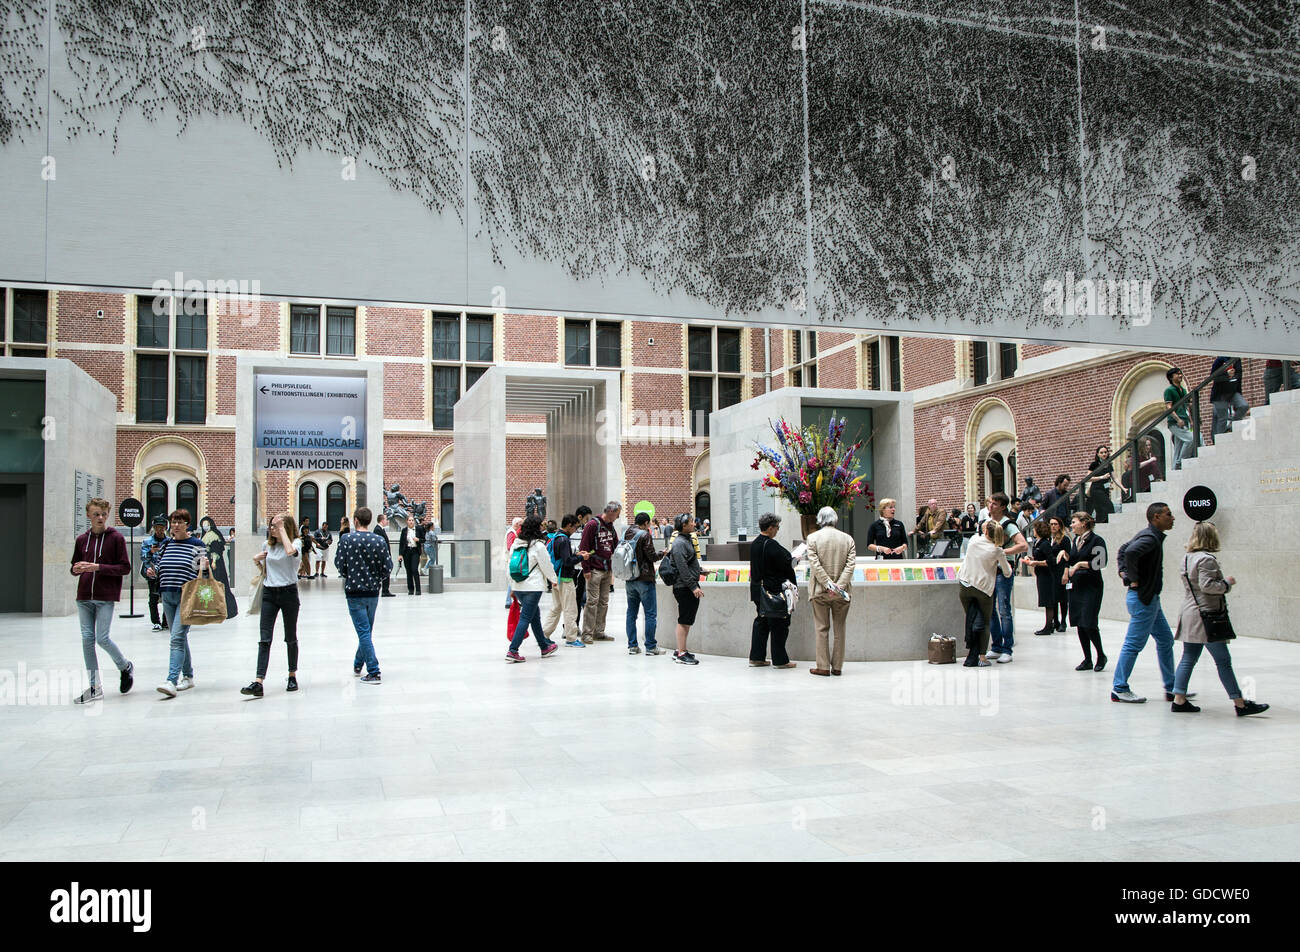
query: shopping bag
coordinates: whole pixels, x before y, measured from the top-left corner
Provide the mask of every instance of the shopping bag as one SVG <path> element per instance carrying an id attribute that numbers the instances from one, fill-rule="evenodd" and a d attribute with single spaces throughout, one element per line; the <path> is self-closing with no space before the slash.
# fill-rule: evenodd
<path id="1" fill-rule="evenodd" d="M 225 589 L 221 583 L 212 578 L 210 570 L 201 570 L 200 575 L 182 586 L 180 608 L 182 624 L 188 626 L 218 624 L 225 621 L 227 617 Z"/>
<path id="2" fill-rule="evenodd" d="M 956 639 L 950 636 L 941 636 L 936 633 L 932 635 L 927 645 L 928 663 L 933 664 L 945 664 L 956 663 Z"/>
<path id="3" fill-rule="evenodd" d="M 250 596 L 249 611 L 255 613 L 260 612 L 264 586 L 266 575 L 263 563 L 257 561 L 255 574 L 250 589 Z"/>

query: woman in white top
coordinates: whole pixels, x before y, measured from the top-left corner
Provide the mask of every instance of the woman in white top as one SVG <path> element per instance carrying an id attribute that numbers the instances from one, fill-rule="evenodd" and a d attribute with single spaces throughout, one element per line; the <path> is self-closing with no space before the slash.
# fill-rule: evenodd
<path id="1" fill-rule="evenodd" d="M 1012 574 L 1012 568 L 1002 547 L 1005 540 L 1005 531 L 995 520 L 985 522 L 983 535 L 972 538 L 958 574 L 960 600 L 966 616 L 966 644 L 969 652 L 963 666 L 972 667 L 990 666 L 990 662 L 985 659 L 988 647 L 996 577 L 998 572 L 1009 578 Z M 1011 656 L 1004 656 L 1009 662 Z"/>
<path id="2" fill-rule="evenodd" d="M 302 544 L 292 515 L 287 513 L 273 519 L 268 531 L 268 538 L 255 560 L 263 565 L 266 572 L 261 605 L 257 674 L 254 681 L 241 690 L 241 694 L 257 698 L 263 697 L 263 685 L 268 667 L 271 641 L 277 612 L 283 613 L 284 639 L 287 651 L 289 673 L 286 691 L 291 692 L 299 690 L 296 675 L 298 652 L 296 630 L 300 604 L 296 581 L 301 558 Z"/>
<path id="3" fill-rule="evenodd" d="M 546 588 L 546 582 L 558 583 L 557 577 L 546 546 L 540 517 L 534 515 L 525 519 L 511 548 L 508 565 L 514 565 L 519 551 L 526 550 L 526 557 L 519 556 L 524 562 L 526 576 L 522 581 L 510 576 L 514 598 L 520 603 L 520 615 L 506 655 L 507 662 L 518 663 L 525 661 L 518 650 L 531 627 L 543 658 L 552 655 L 559 647 L 544 634 L 539 609 L 540 599 Z"/>

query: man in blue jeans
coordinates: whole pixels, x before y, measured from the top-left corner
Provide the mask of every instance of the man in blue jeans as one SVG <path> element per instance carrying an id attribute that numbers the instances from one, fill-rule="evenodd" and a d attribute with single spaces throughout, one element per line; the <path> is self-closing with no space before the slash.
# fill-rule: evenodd
<path id="1" fill-rule="evenodd" d="M 334 563 L 336 571 L 343 580 L 347 605 L 358 639 L 358 649 L 354 659 L 353 673 L 360 678 L 363 664 L 368 672 L 360 681 L 370 684 L 381 684 L 380 670 L 372 639 L 374 620 L 381 591 L 393 568 L 391 550 L 386 538 L 368 530 L 373 512 L 367 507 L 360 507 L 354 514 L 354 530 L 339 537 Z"/>
<path id="2" fill-rule="evenodd" d="M 1011 602 L 1014 578 L 1003 576 L 999 571 L 995 581 L 995 607 L 991 622 L 991 648 L 985 656 L 988 661 L 1003 663 L 1011 663 L 1014 643 L 1014 628 Z M 1004 492 L 996 492 L 989 497 L 987 504 L 990 519 L 1002 526 L 1005 536 L 1003 547 L 1008 559 L 1014 567 L 1016 556 L 1028 551 L 1028 542 L 1008 513 L 1009 497 Z"/>
<path id="3" fill-rule="evenodd" d="M 1168 701 L 1172 701 L 1175 671 L 1172 649 L 1173 635 L 1159 601 L 1163 580 L 1163 545 L 1165 534 L 1174 526 L 1174 518 L 1169 506 L 1162 502 L 1153 502 L 1146 511 L 1148 525 L 1118 550 L 1117 561 L 1120 576 L 1127 588 L 1126 603 L 1130 616 L 1130 624 L 1116 665 L 1111 696 L 1112 701 L 1130 703 L 1144 703 L 1146 698 L 1131 692 L 1128 680 L 1138 655 L 1152 636 L 1156 642 L 1157 658 Z"/>
<path id="4" fill-rule="evenodd" d="M 660 654 L 656 640 L 657 616 L 657 594 L 655 588 L 655 566 L 658 556 L 654 546 L 649 513 L 641 512 L 635 515 L 635 525 L 627 528 L 624 534 L 624 540 L 636 539 L 637 578 L 626 580 L 627 601 L 626 620 L 626 631 L 629 655 L 641 654 L 641 649 L 638 645 L 637 630 L 638 605 L 643 607 L 645 616 L 645 654 L 651 656 Z"/>

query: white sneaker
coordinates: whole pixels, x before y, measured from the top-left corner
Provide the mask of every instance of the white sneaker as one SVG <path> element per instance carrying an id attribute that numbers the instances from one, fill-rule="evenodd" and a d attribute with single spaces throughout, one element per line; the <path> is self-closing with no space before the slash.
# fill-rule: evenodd
<path id="1" fill-rule="evenodd" d="M 182 677 L 177 686 L 177 691 L 183 691 L 188 690 L 194 687 L 195 683 L 192 678 Z"/>
<path id="2" fill-rule="evenodd" d="M 160 693 L 168 697 L 173 698 L 177 696 L 177 687 L 169 681 L 164 681 L 155 689 Z"/>
<path id="3" fill-rule="evenodd" d="M 984 656 L 986 660 L 991 661 L 998 661 L 1002 657 L 1001 653 L 993 651 L 989 651 Z"/>
<path id="4" fill-rule="evenodd" d="M 996 662 L 1000 664 L 1009 663 L 1013 660 L 1012 654 L 1002 654 L 996 657 Z M 986 658 L 992 659 L 992 656 L 986 656 Z"/>

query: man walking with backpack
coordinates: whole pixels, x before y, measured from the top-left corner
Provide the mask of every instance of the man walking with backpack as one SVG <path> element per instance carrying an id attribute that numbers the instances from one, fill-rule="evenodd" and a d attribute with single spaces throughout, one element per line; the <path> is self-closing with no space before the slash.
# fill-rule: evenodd
<path id="1" fill-rule="evenodd" d="M 621 504 L 610 500 L 599 519 L 590 519 L 584 528 L 579 550 L 584 559 L 583 572 L 587 588 L 587 605 L 584 612 L 582 639 L 588 645 L 596 641 L 614 641 L 613 637 L 605 634 L 606 617 L 612 580 L 611 561 L 617 538 L 613 525 L 621 510 Z"/>
<path id="2" fill-rule="evenodd" d="M 657 596 L 655 588 L 655 564 L 658 558 L 652 538 L 651 521 L 647 512 L 636 513 L 635 524 L 626 529 L 623 540 L 613 554 L 614 575 L 625 581 L 627 594 L 626 627 L 629 655 L 641 654 L 637 639 L 637 622 L 638 606 L 643 606 L 645 617 L 645 654 L 651 656 L 662 653 L 656 643 L 657 613 Z"/>
<path id="3" fill-rule="evenodd" d="M 573 553 L 570 536 L 577 526 L 577 518 L 572 515 L 564 515 L 558 531 L 548 542 L 548 550 L 557 579 L 553 585 L 551 606 L 543 625 L 543 633 L 549 639 L 558 625 L 562 615 L 564 622 L 564 644 L 569 647 L 583 648 L 585 644 L 579 636 L 576 579 L 578 575 L 579 558 Z"/>

